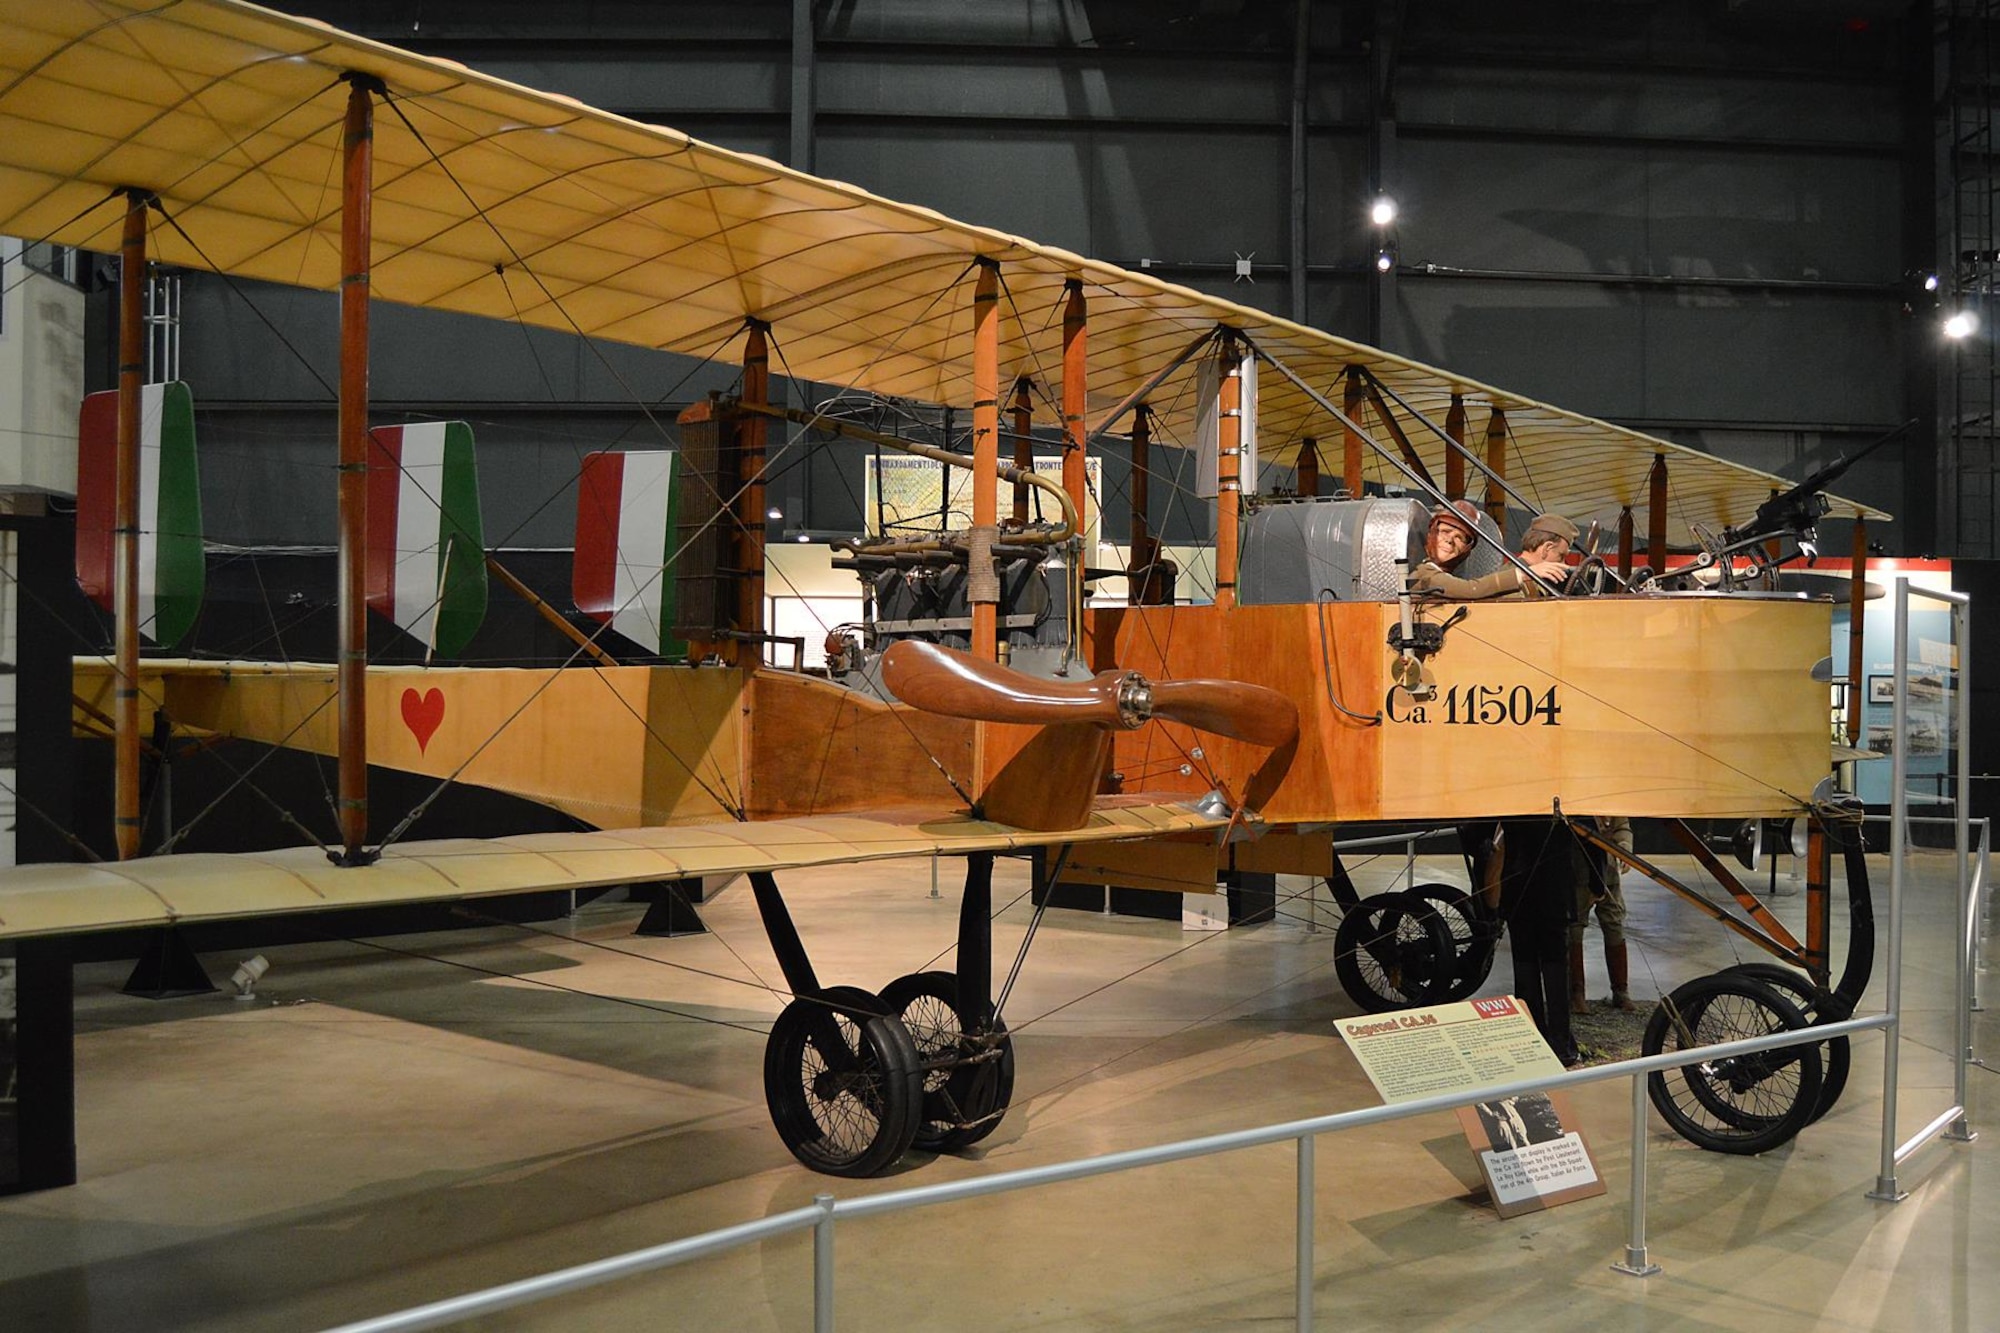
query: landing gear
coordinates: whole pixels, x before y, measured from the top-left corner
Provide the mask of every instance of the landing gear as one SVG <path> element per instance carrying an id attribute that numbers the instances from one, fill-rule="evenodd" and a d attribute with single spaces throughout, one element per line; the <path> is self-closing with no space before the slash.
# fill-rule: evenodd
<path id="1" fill-rule="evenodd" d="M 780 1013 L 766 1046 L 764 1073 L 767 1102 L 776 1129 L 789 1150 L 805 1165 L 827 1174 L 852 1177 L 876 1176 L 909 1149 L 917 1132 L 924 1077 L 918 1050 L 907 1028 L 871 992 L 838 985 L 814 995 L 799 995 Z"/>
<path id="2" fill-rule="evenodd" d="M 959 977 L 951 972 L 929 971 L 901 976 L 885 987 L 880 997 L 891 1013 L 900 1018 L 911 1034 L 923 1066 L 922 1106 L 913 1144 L 924 1151 L 950 1152 L 975 1144 L 996 1130 L 1011 1101 L 1014 1078 L 1014 1052 L 1004 1024 L 987 1004 L 969 1020 L 959 1002 Z"/>
<path id="3" fill-rule="evenodd" d="M 1746 976 L 1764 983 L 1792 1002 L 1812 1024 L 1843 1021 L 1852 1015 L 1852 1007 L 1832 991 L 1813 985 L 1809 979 L 1792 969 L 1773 963 L 1745 963 L 1724 969 L 1725 973 Z M 1816 1105 L 1807 1123 L 1815 1122 L 1830 1110 L 1843 1092 L 1850 1072 L 1851 1052 L 1849 1038 L 1837 1037 L 1821 1044 L 1820 1050 L 1824 1066 L 1823 1078 Z"/>
<path id="4" fill-rule="evenodd" d="M 1453 983 L 1457 956 L 1450 929 L 1436 905 L 1416 893 L 1393 893 L 1368 897 L 1345 914 L 1335 935 L 1335 972 L 1347 994 L 1366 1011 L 1379 1012 L 1440 1002 Z"/>
<path id="5" fill-rule="evenodd" d="M 1875 935 L 1866 854 L 1858 820 L 1836 814 L 1815 814 L 1808 829 L 1807 941 L 1799 943 L 1683 822 L 1671 821 L 1668 828 L 1750 916 L 1748 921 L 1627 852 L 1619 858 L 1804 971 L 1771 963 L 1745 963 L 1689 982 L 1664 999 L 1649 1024 L 1641 1048 L 1648 1055 L 1841 1021 L 1852 1015 L 1872 973 Z M 1831 1109 L 1845 1088 L 1852 1062 L 1849 1041 L 1839 1038 L 1730 1060 L 1698 1062 L 1650 1078 L 1648 1091 L 1664 1119 L 1681 1136 L 1711 1151 L 1752 1154 L 1780 1145 Z M 1829 987 L 1830 853 L 1842 857 L 1848 909 L 1846 964 L 1838 980 Z M 1608 851 L 1610 846 L 1572 819 L 1571 826 Z"/>
<path id="6" fill-rule="evenodd" d="M 1807 1045 L 1701 1062 L 1649 1076 L 1648 1092 L 1656 1108 L 1674 1131 L 1705 1150 L 1741 1155 L 1757 1154 L 1786 1143 L 1818 1114 L 1824 1077 L 1820 1045 Z M 1703 1047 L 1784 1031 L 1802 1031 L 1811 1025 L 1798 1006 L 1767 983 L 1742 973 L 1724 972 L 1691 980 L 1663 999 L 1648 1025 L 1641 1048 L 1645 1055 Z"/>
<path id="7" fill-rule="evenodd" d="M 897 978 L 879 996 L 852 986 L 821 987 L 774 879 L 767 872 L 750 875 L 759 911 L 793 999 L 781 1012 L 767 1041 L 764 1070 L 767 1105 L 780 1138 L 801 1163 L 827 1174 L 854 1177 L 880 1175 L 912 1147 L 938 1152 L 960 1149 L 984 1139 L 998 1127 L 1010 1103 L 1014 1078 L 1013 1044 L 991 1001 L 991 854 L 969 856 L 959 924 L 958 972 L 924 971 Z"/>
<path id="8" fill-rule="evenodd" d="M 1447 884 L 1427 883 L 1416 886 L 1409 892 L 1429 903 L 1438 911 L 1446 926 L 1453 953 L 1449 968 L 1449 982 L 1432 1003 L 1453 1002 L 1469 998 L 1482 987 L 1492 969 L 1499 932 L 1498 922 L 1482 909 L 1476 897 L 1467 891 Z"/>

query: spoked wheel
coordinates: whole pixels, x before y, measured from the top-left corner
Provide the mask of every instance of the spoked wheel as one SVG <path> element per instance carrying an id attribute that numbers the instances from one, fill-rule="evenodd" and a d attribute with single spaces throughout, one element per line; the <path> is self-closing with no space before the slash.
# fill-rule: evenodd
<path id="1" fill-rule="evenodd" d="M 1751 977 L 1770 986 L 1795 1004 L 1812 1024 L 1842 1021 L 1851 1016 L 1851 1010 L 1831 991 L 1814 985 L 1808 977 L 1790 968 L 1774 963 L 1751 962 L 1724 969 L 1725 973 Z M 1844 1090 L 1851 1067 L 1851 1051 L 1848 1037 L 1837 1037 L 1821 1044 L 1823 1075 L 1817 1103 L 1807 1123 L 1815 1122 L 1833 1108 Z"/>
<path id="2" fill-rule="evenodd" d="M 1664 1119 L 1682 1137 L 1706 1150 L 1743 1155 L 1760 1153 L 1789 1141 L 1816 1113 L 1823 1081 L 1821 1046 L 1809 1045 L 1700 1062 L 1649 1076 L 1649 1096 Z M 1768 984 L 1749 976 L 1724 972 L 1691 980 L 1664 998 L 1648 1024 L 1641 1050 L 1647 1055 L 1697 1048 L 1811 1026 L 1797 1005 Z"/>
<path id="3" fill-rule="evenodd" d="M 923 1068 L 911 1034 L 875 995 L 856 987 L 838 986 L 795 998 L 780 1013 L 767 1042 L 764 1073 L 767 1102 L 776 1129 L 788 1149 L 805 1165 L 829 1175 L 871 1177 L 887 1168 L 911 1146 L 922 1106 Z"/>
<path id="4" fill-rule="evenodd" d="M 1013 1047 L 1003 1022 L 986 1005 L 980 1018 L 968 1026 L 958 1006 L 958 977 L 952 972 L 928 971 L 901 976 L 885 987 L 880 997 L 891 1013 L 901 1018 L 915 1043 L 923 1071 L 922 1105 L 914 1140 L 915 1147 L 946 1153 L 977 1143 L 997 1129 L 1011 1101 L 1015 1071 Z"/>
<path id="5" fill-rule="evenodd" d="M 1442 884 L 1419 884 L 1409 892 L 1428 902 L 1438 911 L 1446 926 L 1453 951 L 1450 981 L 1432 1002 L 1440 1003 L 1465 999 L 1477 992 L 1489 975 L 1494 961 L 1496 942 L 1470 893 L 1454 886 Z"/>
<path id="6" fill-rule="evenodd" d="M 1415 894 L 1395 893 L 1371 897 L 1343 917 L 1335 936 L 1335 971 L 1344 989 L 1365 1011 L 1378 1012 L 1439 1002 L 1452 981 L 1455 953 L 1450 931 L 1436 906 Z"/>

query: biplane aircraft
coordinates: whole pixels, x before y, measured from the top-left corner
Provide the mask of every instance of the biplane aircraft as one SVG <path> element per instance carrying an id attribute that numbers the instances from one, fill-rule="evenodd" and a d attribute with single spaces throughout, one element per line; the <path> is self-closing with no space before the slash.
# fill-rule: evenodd
<path id="1" fill-rule="evenodd" d="M 1337 860 L 1342 828 L 1373 821 L 1461 823 L 1507 817 L 1804 818 L 1813 829 L 1807 939 L 1791 937 L 1689 832 L 1688 845 L 1744 904 L 1708 910 L 1798 967 L 1695 979 L 1662 1008 L 1654 1050 L 1838 1014 L 1866 983 L 1868 910 L 1857 839 L 1829 782 L 1831 601 L 1782 590 L 1775 574 L 1828 513 L 1864 524 L 1877 510 L 1491 387 L 1220 299 L 234 0 L 0 0 L 0 233 L 123 255 L 121 337 L 138 337 L 138 283 L 151 262 L 339 292 L 340 658 L 332 665 L 190 661 L 141 652 L 142 534 L 140 443 L 147 430 L 136 342 L 120 355 L 101 583 L 117 614 L 115 654 L 78 667 L 79 713 L 115 723 L 118 861 L 25 866 L 0 875 L 0 939 L 746 873 L 792 993 L 766 1048 L 766 1095 L 781 1138 L 808 1166 L 843 1175 L 879 1172 L 911 1146 L 953 1149 L 988 1135 L 1008 1108 L 1013 1052 L 992 995 L 990 879 L 994 856 L 1042 847 L 1126 883 L 1213 889 L 1219 869 L 1330 877 L 1344 909 L 1341 976 L 1361 1004 L 1383 1008 L 1467 995 L 1484 981 L 1498 923 L 1461 890 L 1354 897 Z M 479 315 L 688 355 L 740 355 L 739 387 L 682 412 L 673 454 L 613 453 L 581 487 L 577 603 L 598 622 L 643 608 L 666 664 L 608 665 L 594 639 L 564 669 L 498 670 L 452 665 L 442 607 L 479 541 L 408 460 L 451 434 L 370 436 L 367 315 L 373 300 Z M 763 487 L 773 467 L 822 439 L 855 433 L 970 474 L 969 523 L 842 544 L 871 609 L 865 623 L 829 634 L 826 669 L 767 663 Z M 243 737 L 338 757 L 338 836 L 322 847 L 138 858 L 139 729 L 161 712 L 184 733 Z M 966 858 L 956 970 L 915 972 L 874 993 L 819 978 L 775 879 L 788 868 L 922 854 Z M 1408 594 L 1430 504 L 1469 494 L 1483 503 L 1481 562 L 1511 559 L 1504 538 L 1537 508 L 1616 528 L 1616 548 L 1584 550 L 1566 595 L 1446 608 Z M 1837 1095 L 1833 1043 L 1655 1082 L 1668 1121 L 1706 1146 L 1752 1152 L 1788 1137 Z M 592 831 L 436 841 L 369 837 L 369 764 L 517 794 L 575 813 Z M 1166 448 L 1194 448 L 1212 466 L 1214 585 L 1187 599 L 1151 526 L 1144 481 Z M 1107 573 L 1081 538 L 1091 454 L 1132 453 L 1132 537 L 1124 567 Z M 958 412 L 971 444 L 855 425 L 809 400 L 811 385 Z M 424 637 L 437 660 L 404 668 L 365 662 L 370 600 Z M 1854 920 L 1845 975 L 1831 980 L 1829 848 L 1845 849 Z M 1063 455 L 1059 481 L 1032 468 L 1036 405 Z M 415 561 L 366 555 L 371 527 L 407 556 L 414 529 L 430 534 Z M 1292 494 L 1259 494 L 1260 460 L 1297 478 Z M 774 368 L 809 401 L 775 407 Z"/>

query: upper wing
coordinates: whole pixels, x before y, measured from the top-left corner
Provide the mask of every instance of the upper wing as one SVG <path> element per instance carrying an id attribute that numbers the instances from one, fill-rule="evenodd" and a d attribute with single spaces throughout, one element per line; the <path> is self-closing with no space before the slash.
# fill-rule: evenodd
<path id="1" fill-rule="evenodd" d="M 1055 833 L 1031 832 L 951 813 L 912 810 L 754 822 L 413 842 L 393 845 L 368 867 L 336 867 L 320 849 L 306 847 L 254 853 L 172 855 L 118 862 L 37 865 L 0 870 L 0 939 L 167 925 L 294 912 L 459 899 L 543 890 L 583 889 L 715 874 L 777 870 L 931 854 L 954 855 L 1221 830 L 1226 820 L 1188 804 L 1135 797 L 1102 801 L 1083 828 Z"/>
<path id="2" fill-rule="evenodd" d="M 1670 459 L 1677 541 L 1688 523 L 1741 524 L 1782 479 L 1506 392 L 1183 287 L 973 225 L 468 70 L 230 0 L 0 0 L 0 233 L 115 251 L 122 211 L 109 192 L 130 186 L 155 191 L 176 226 L 154 226 L 150 252 L 163 262 L 330 290 L 340 283 L 339 161 L 349 72 L 379 77 L 390 99 L 374 120 L 374 294 L 394 302 L 487 315 L 707 358 L 734 338 L 748 315 L 770 322 L 788 375 L 949 405 L 971 402 L 971 261 L 997 259 L 1014 315 L 1002 320 L 1002 382 L 1062 363 L 1058 309 L 1073 278 L 1088 297 L 1091 407 L 1099 413 L 1141 387 L 1195 337 L 1223 324 L 1239 329 L 1329 397 L 1350 365 L 1365 367 L 1408 406 L 1389 408 L 1434 477 L 1443 475 L 1444 444 L 1406 411 L 1442 423 L 1456 392 L 1470 411 L 1504 408 L 1518 474 L 1533 476 L 1543 507 L 1583 518 L 1643 504 L 1655 453 Z M 1263 376 L 1258 404 L 1268 458 L 1286 462 L 1294 441 L 1333 428 L 1310 398 L 1278 374 Z M 1153 394 L 1161 443 L 1191 442 L 1192 398 L 1169 389 Z M 1887 516 L 1855 501 L 1832 500 L 1836 515 Z"/>

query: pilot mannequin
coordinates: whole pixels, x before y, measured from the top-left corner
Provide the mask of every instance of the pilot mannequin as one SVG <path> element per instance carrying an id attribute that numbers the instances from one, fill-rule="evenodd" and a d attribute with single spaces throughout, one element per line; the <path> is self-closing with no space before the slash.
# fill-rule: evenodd
<path id="1" fill-rule="evenodd" d="M 1511 563 L 1478 578 L 1461 578 L 1454 573 L 1474 547 L 1478 512 L 1469 500 L 1460 499 L 1433 509 L 1426 535 L 1426 559 L 1411 570 L 1412 591 L 1437 593 L 1450 600 L 1478 600 L 1519 595 L 1538 596 L 1543 590 Z M 1577 534 L 1577 528 L 1559 515 L 1539 515 L 1524 535 L 1520 557 L 1538 577 L 1559 586 L 1569 573 L 1562 557 Z"/>

